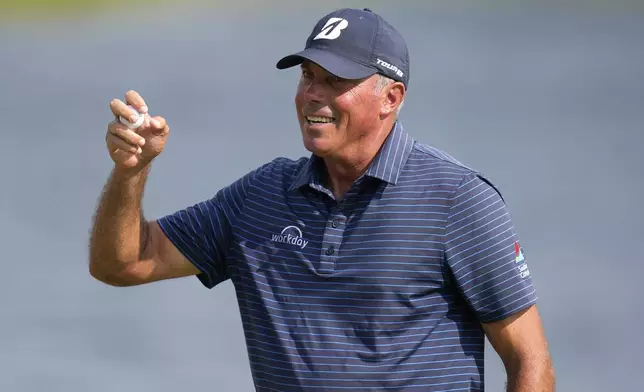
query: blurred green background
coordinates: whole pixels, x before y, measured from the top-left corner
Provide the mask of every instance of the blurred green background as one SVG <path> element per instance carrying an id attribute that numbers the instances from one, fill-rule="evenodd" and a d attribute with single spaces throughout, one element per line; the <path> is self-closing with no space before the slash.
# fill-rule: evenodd
<path id="1" fill-rule="evenodd" d="M 311 1 L 285 0 L 253 0 L 249 1 L 205 0 L 189 0 L 185 1 L 175 0 L 0 0 L 0 19 L 19 18 L 23 19 L 69 17 L 71 15 L 78 15 L 101 12 L 120 12 L 125 8 L 142 6 L 151 7 L 171 3 L 188 5 L 198 3 L 214 7 L 240 8 L 257 7 L 268 9 L 275 7 L 306 7 L 319 2 Z M 493 0 L 478 1 L 468 0 L 403 0 L 395 3 L 401 7 L 417 4 L 438 8 L 498 9 L 517 8 L 535 5 L 562 8 L 571 8 L 580 11 L 622 12 L 627 11 L 639 12 L 644 10 L 644 1 L 638 0 L 591 0 L 529 1 Z M 381 0 L 359 1 L 344 1 L 330 0 L 323 3 L 330 8 L 346 6 L 356 7 L 375 6 L 385 3 Z"/>

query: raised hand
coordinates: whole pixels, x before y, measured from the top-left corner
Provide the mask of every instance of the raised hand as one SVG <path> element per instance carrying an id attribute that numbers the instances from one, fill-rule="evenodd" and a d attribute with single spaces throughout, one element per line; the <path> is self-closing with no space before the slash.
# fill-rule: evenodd
<path id="1" fill-rule="evenodd" d="M 131 90 L 125 94 L 125 102 L 115 98 L 110 103 L 110 107 L 115 119 L 107 125 L 106 144 L 110 156 L 118 168 L 127 169 L 142 169 L 163 151 L 167 137 L 169 133 L 169 128 L 164 118 L 160 116 L 151 117 L 146 103 L 138 92 Z M 141 126 L 135 129 L 130 129 L 119 121 L 118 117 L 120 116 L 133 123 L 141 113 L 145 118 Z"/>

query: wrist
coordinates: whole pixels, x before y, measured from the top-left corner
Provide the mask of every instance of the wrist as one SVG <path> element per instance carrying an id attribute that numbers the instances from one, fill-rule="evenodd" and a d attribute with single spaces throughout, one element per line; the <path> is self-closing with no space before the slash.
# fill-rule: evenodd
<path id="1" fill-rule="evenodd" d="M 144 179 L 149 171 L 149 164 L 144 165 L 146 166 L 129 168 L 122 167 L 115 165 L 113 169 L 113 178 L 120 182 L 140 182 L 141 179 Z"/>

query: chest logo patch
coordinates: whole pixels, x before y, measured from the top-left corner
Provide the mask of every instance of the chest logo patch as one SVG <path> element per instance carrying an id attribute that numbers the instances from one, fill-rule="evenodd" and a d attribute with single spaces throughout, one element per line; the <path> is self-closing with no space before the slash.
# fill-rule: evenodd
<path id="1" fill-rule="evenodd" d="M 308 240 L 304 239 L 301 230 L 296 226 L 291 225 L 286 227 L 282 230 L 280 234 L 272 234 L 272 241 L 276 243 L 282 243 L 287 244 L 294 245 L 300 248 L 300 249 L 304 249 L 309 242 Z"/>

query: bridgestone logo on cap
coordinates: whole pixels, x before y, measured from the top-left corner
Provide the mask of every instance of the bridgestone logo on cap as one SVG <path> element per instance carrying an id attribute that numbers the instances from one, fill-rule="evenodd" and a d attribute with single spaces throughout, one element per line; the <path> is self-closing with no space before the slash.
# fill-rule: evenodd
<path id="1" fill-rule="evenodd" d="M 394 72 L 401 78 L 403 77 L 404 73 L 397 67 L 386 62 L 381 60 L 382 59 L 377 59 L 377 64 L 382 66 Z"/>

